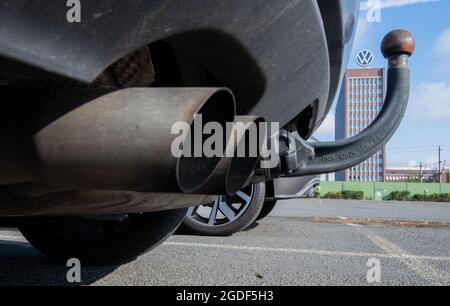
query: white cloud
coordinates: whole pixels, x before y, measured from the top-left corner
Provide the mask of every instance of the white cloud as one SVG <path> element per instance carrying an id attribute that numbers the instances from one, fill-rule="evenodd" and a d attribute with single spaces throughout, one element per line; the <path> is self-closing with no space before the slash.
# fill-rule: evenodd
<path id="1" fill-rule="evenodd" d="M 424 3 L 434 2 L 438 2 L 440 0 L 380 0 L 380 3 L 379 8 L 382 9 L 395 8 L 412 5 Z M 361 9 L 362 11 L 366 11 L 372 7 L 368 7 L 368 1 L 365 1 L 361 3 Z"/>
<path id="2" fill-rule="evenodd" d="M 408 166 L 411 167 L 417 167 L 419 164 L 419 162 L 415 160 L 409 160 L 408 162 Z"/>
<path id="3" fill-rule="evenodd" d="M 387 163 L 388 161 L 388 168 L 420 168 L 420 164 L 422 163 L 423 168 L 426 169 L 432 170 L 437 168 L 438 158 L 437 154 L 430 156 L 426 157 L 421 155 L 417 156 L 418 153 L 410 153 L 404 152 L 406 153 L 391 155 L 388 153 Z M 412 154 L 414 154 L 418 157 L 420 161 L 407 158 Z"/>
<path id="4" fill-rule="evenodd" d="M 438 168 L 438 163 L 439 159 L 438 154 L 435 154 L 426 159 L 425 163 L 426 167 L 431 169 Z"/>
<path id="5" fill-rule="evenodd" d="M 436 68 L 438 69 L 446 72 L 450 70 L 450 28 L 441 33 L 438 37 L 435 43 L 434 47 L 434 51 L 436 55 L 440 57 L 439 66 Z"/>
<path id="6" fill-rule="evenodd" d="M 317 131 L 314 136 L 320 140 L 322 140 L 321 141 L 334 139 L 335 131 L 335 119 L 334 114 L 330 113 L 329 113 L 324 121 L 320 127 Z"/>
<path id="7" fill-rule="evenodd" d="M 413 116 L 417 119 L 424 120 L 428 119 L 429 120 L 450 119 L 450 84 L 443 82 L 438 83 L 421 83 L 411 94 L 411 111 Z"/>
<path id="8" fill-rule="evenodd" d="M 356 32 L 354 46 L 354 50 L 358 50 L 362 48 L 370 38 L 370 25 L 372 25 L 368 22 L 367 18 L 359 18 L 359 19 Z"/>
<path id="9" fill-rule="evenodd" d="M 435 47 L 436 50 L 438 54 L 450 56 L 450 28 L 441 33 L 436 42 Z"/>

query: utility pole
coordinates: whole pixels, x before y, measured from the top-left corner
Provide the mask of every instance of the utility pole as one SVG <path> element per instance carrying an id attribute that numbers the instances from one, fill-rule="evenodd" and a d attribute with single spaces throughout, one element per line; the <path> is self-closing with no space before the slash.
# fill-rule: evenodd
<path id="1" fill-rule="evenodd" d="M 420 183 L 423 183 L 423 164 L 421 161 L 420 166 Z"/>
<path id="2" fill-rule="evenodd" d="M 442 177 L 442 172 L 441 167 L 442 163 L 441 156 L 442 149 L 440 145 L 439 144 L 438 151 L 438 160 L 439 158 L 438 166 L 439 182 L 440 185 L 442 181 L 441 179 Z"/>

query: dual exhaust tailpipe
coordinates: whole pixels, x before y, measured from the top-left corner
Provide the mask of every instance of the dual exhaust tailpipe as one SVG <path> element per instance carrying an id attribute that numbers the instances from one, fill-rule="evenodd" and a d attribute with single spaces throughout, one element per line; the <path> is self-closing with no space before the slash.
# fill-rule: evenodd
<path id="1" fill-rule="evenodd" d="M 2 163 L 12 176 L 0 175 L 0 185 L 31 183 L 45 184 L 59 190 L 85 190 L 126 191 L 147 193 L 184 194 L 234 194 L 245 185 L 257 164 L 258 156 L 226 157 L 226 149 L 237 150 L 240 145 L 248 145 L 249 140 L 233 132 L 219 134 L 223 149 L 223 156 L 206 156 L 202 149 L 200 155 L 192 153 L 207 143 L 209 135 L 195 133 L 194 129 L 210 126 L 225 132 L 236 119 L 247 125 L 251 122 L 260 123 L 262 119 L 254 117 L 237 117 L 234 96 L 228 89 L 216 88 L 133 88 L 114 91 L 95 88 L 68 88 L 56 92 L 39 105 L 31 123 L 8 128 L 10 132 L 1 146 L 9 152 L 18 153 L 4 156 Z M 189 134 L 180 136 L 174 128 L 179 122 L 190 125 Z M 178 140 L 181 156 L 174 156 L 173 149 Z M 200 127 L 195 119 L 201 115 Z M 15 155 L 15 160 L 7 158 Z M 20 143 L 17 139 L 26 140 Z"/>

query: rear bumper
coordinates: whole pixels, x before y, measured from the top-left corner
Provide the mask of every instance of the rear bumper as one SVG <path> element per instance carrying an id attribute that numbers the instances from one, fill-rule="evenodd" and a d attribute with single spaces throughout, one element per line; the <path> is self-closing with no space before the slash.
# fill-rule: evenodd
<path id="1" fill-rule="evenodd" d="M 329 107 L 329 91 L 337 87 L 329 82 L 340 77 L 330 76 L 330 62 L 329 51 L 333 51 L 332 62 L 340 62 L 332 68 L 333 75 L 339 74 L 342 67 L 339 50 L 342 45 L 342 27 L 345 23 L 347 2 L 354 1 L 319 1 L 332 4 L 319 6 L 316 0 L 291 1 L 229 0 L 193 0 L 185 1 L 169 0 L 139 1 L 109 0 L 87 1 L 82 3 L 82 24 L 75 24 L 66 22 L 67 8 L 51 0 L 40 1 L 38 5 L 30 5 L 28 0 L 8 1 L 8 6 L 0 10 L 0 27 L 3 31 L 0 37 L 0 55 L 61 75 L 89 83 L 110 64 L 141 46 L 161 40 L 168 40 L 180 50 L 193 57 L 232 90 L 237 97 L 239 114 L 249 114 L 261 116 L 268 120 L 285 125 L 311 104 L 317 109 L 314 126 L 321 122 Z M 332 32 L 329 24 L 340 30 Z M 321 15 L 327 23 L 325 28 Z"/>

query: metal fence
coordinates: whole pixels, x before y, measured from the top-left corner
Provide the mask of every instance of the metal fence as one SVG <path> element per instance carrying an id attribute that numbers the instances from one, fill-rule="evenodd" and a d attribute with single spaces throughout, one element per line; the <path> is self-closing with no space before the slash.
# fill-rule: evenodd
<path id="1" fill-rule="evenodd" d="M 337 193 L 335 192 L 350 191 L 360 191 L 364 192 L 364 196 L 366 199 L 377 200 L 390 200 L 392 192 L 397 191 L 408 191 L 413 196 L 417 194 L 425 195 L 429 195 L 443 193 L 450 193 L 450 184 L 406 183 L 373 183 L 369 182 L 365 183 L 361 182 L 325 182 L 323 181 L 317 191 L 323 196 L 330 192 Z"/>

